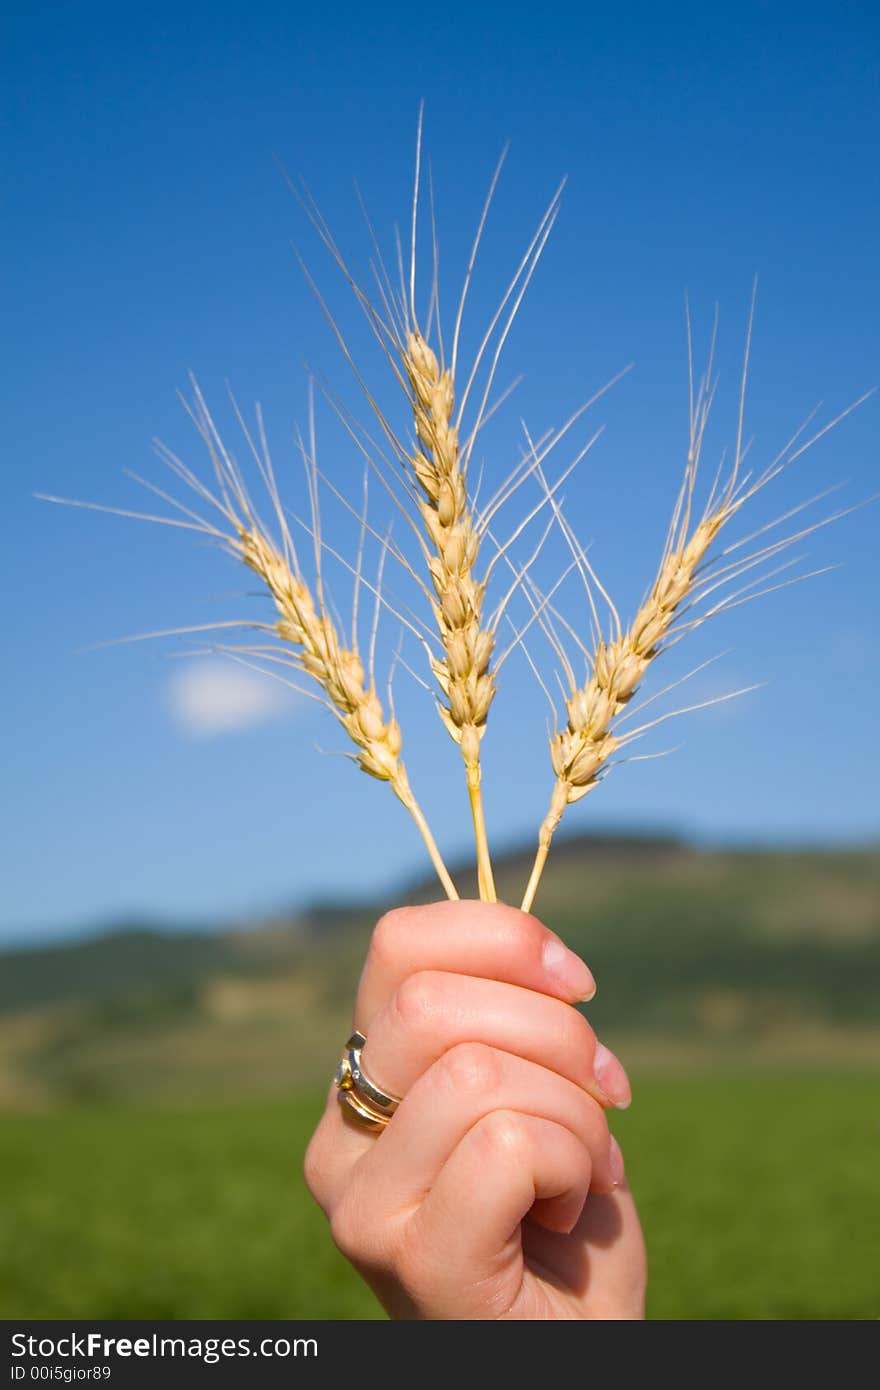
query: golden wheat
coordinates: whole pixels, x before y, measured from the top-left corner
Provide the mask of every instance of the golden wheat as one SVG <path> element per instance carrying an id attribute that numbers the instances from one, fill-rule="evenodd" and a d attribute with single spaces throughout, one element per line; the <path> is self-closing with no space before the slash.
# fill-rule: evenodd
<path id="1" fill-rule="evenodd" d="M 440 708 L 446 728 L 462 750 L 474 821 L 481 897 L 495 901 L 495 890 L 482 807 L 480 745 L 496 686 L 490 665 L 496 637 L 483 623 L 484 584 L 476 576 L 480 538 L 469 507 L 457 428 L 453 420 L 455 393 L 451 370 L 441 370 L 436 355 L 417 330 L 408 333 L 404 363 L 411 389 L 416 435 L 419 447 L 412 453 L 412 469 L 425 497 L 419 510 L 434 551 L 428 564 L 436 598 L 433 606 L 445 656 L 432 660 L 432 668 L 446 702 Z"/>
<path id="2" fill-rule="evenodd" d="M 807 420 L 761 473 L 744 475 L 744 408 L 754 309 L 753 295 L 741 378 L 735 446 L 726 482 L 720 469 L 699 516 L 694 499 L 714 387 L 714 329 L 706 369 L 695 391 L 690 317 L 687 324 L 690 389 L 690 435 L 686 466 L 655 579 L 632 620 L 624 628 L 556 496 L 570 469 L 550 486 L 542 464 L 588 407 L 623 374 L 613 378 L 563 425 L 534 443 L 488 502 L 478 507 L 467 477 L 476 438 L 506 394 L 489 404 L 499 357 L 558 213 L 560 188 L 549 204 L 481 341 L 459 393 L 456 381 L 460 329 L 471 276 L 501 165 L 492 179 L 466 270 L 447 361 L 441 332 L 436 238 L 432 298 L 423 333 L 416 312 L 416 236 L 421 148 L 420 120 L 413 202 L 409 285 L 394 291 L 371 226 L 381 314 L 350 271 L 315 204 L 304 195 L 306 212 L 346 278 L 408 401 L 410 428 L 397 432 L 374 397 L 310 275 L 306 273 L 382 429 L 382 446 L 327 393 L 354 444 L 407 519 L 420 551 L 420 574 L 397 542 L 368 528 L 365 504 L 356 566 L 324 545 L 320 532 L 313 422 L 308 449 L 300 440 L 309 487 L 315 560 L 313 584 L 303 574 L 280 499 L 259 408 L 257 438 L 235 411 L 274 512 L 277 529 L 265 527 L 197 387 L 189 413 L 210 455 L 215 485 L 209 486 L 167 449 L 159 452 L 179 479 L 223 519 L 221 525 L 146 482 L 178 514 L 144 517 L 196 532 L 218 543 L 262 581 L 275 607 L 272 624 L 244 620 L 176 630 L 187 633 L 237 626 L 270 634 L 273 646 L 214 646 L 237 659 L 278 664 L 309 677 L 357 750 L 351 755 L 363 772 L 388 784 L 413 817 L 447 896 L 458 895 L 412 788 L 401 756 L 402 738 L 389 692 L 387 713 L 375 687 L 373 650 L 382 606 L 423 644 L 442 697 L 438 703 L 444 726 L 462 751 L 474 827 L 480 898 L 495 901 L 495 886 L 483 811 L 481 746 L 501 666 L 519 645 L 551 702 L 548 689 L 521 638 L 536 621 L 563 664 L 564 715 L 548 741 L 554 782 L 522 908 L 531 910 L 556 829 L 566 809 L 592 792 L 622 748 L 680 709 L 633 730 L 633 699 L 654 661 L 690 630 L 727 609 L 810 575 L 765 584 L 797 561 L 766 570 L 767 563 L 844 511 L 749 551 L 742 550 L 819 498 L 811 498 L 711 556 L 717 538 L 750 499 L 867 398 L 861 397 L 803 443 Z M 406 618 L 382 592 L 381 563 L 368 661 L 358 651 L 357 600 L 366 530 L 406 571 L 430 606 L 433 627 L 416 615 Z M 324 552 L 334 555 L 356 576 L 350 639 L 344 636 L 325 599 L 321 566 Z M 590 649 L 551 603 L 556 588 L 574 567 L 585 584 L 593 630 Z M 545 596 L 527 576 L 554 524 L 572 552 L 573 563 Z M 530 476 L 541 484 L 541 499 L 501 544 L 491 530 L 498 512 Z M 501 655 L 496 654 L 497 628 L 511 598 L 521 591 L 532 614 Z M 552 516 L 530 560 L 516 566 L 509 550 L 544 506 Z M 484 611 L 490 578 L 502 559 L 514 580 L 490 615 Z M 587 680 L 577 680 L 555 623 L 561 623 L 587 658 Z M 465 438 L 459 438 L 470 393 L 481 397 Z M 609 608 L 610 626 L 600 619 L 595 589 Z M 329 478 L 328 487 L 349 510 L 355 510 Z M 751 572 L 755 577 L 731 593 L 730 584 Z M 489 539 L 494 551 L 484 564 L 480 547 Z M 672 690 L 676 683 L 641 703 L 643 707 Z M 595 434 L 570 467 L 576 465 L 599 436 Z"/>
<path id="3" fill-rule="evenodd" d="M 327 696 L 333 711 L 357 748 L 356 762 L 365 773 L 388 784 L 416 821 L 443 887 L 451 899 L 458 895 L 413 793 L 401 755 L 401 729 L 394 715 L 387 718 L 373 684 L 366 684 L 364 666 L 358 653 L 344 646 L 328 613 L 316 609 L 315 601 L 305 582 L 293 572 L 287 561 L 255 524 L 239 524 L 236 535 L 229 538 L 229 548 L 266 584 L 278 614 L 276 629 L 281 640 L 295 649 L 300 670 L 312 677 Z"/>
<path id="4" fill-rule="evenodd" d="M 567 807 L 592 792 L 612 756 L 624 743 L 613 724 L 627 707 L 652 662 L 662 650 L 678 613 L 693 594 L 695 578 L 719 532 L 770 474 L 749 491 L 738 488 L 743 451 L 743 415 L 754 309 L 753 293 L 743 366 L 736 448 L 728 481 L 716 501 L 717 478 L 700 521 L 691 528 L 696 482 L 714 388 L 711 378 L 715 341 L 714 331 L 707 369 L 695 395 L 689 317 L 688 330 L 690 373 L 690 440 L 684 476 L 667 535 L 666 545 L 657 577 L 631 624 L 623 631 L 617 612 L 605 590 L 601 591 L 610 608 L 615 634 L 608 641 L 599 636 L 592 654 L 590 677 L 582 687 L 573 686 L 565 704 L 566 724 L 550 738 L 550 758 L 555 780 L 547 813 L 539 828 L 537 853 L 522 901 L 523 910 L 531 910 L 554 834 Z M 599 582 L 557 507 L 557 518 L 570 545 L 575 548 L 590 601 L 594 627 L 602 631 L 590 584 Z"/>
<path id="5" fill-rule="evenodd" d="M 549 203 L 477 350 L 456 412 L 456 368 L 461 325 L 470 280 L 503 158 L 493 176 L 473 244 L 456 317 L 449 365 L 442 361 L 436 240 L 434 246 L 434 281 L 427 333 L 420 330 L 416 308 L 416 247 L 421 161 L 421 117 L 416 148 L 409 293 L 404 287 L 402 265 L 400 295 L 394 291 L 368 220 L 378 264 L 373 268 L 384 313 L 380 313 L 347 264 L 317 206 L 305 190 L 293 188 L 319 236 L 343 274 L 408 399 L 415 431 L 414 448 L 408 445 L 386 417 L 363 378 L 342 334 L 306 266 L 304 272 L 379 423 L 392 455 L 379 466 L 364 445 L 368 434 L 333 403 L 354 441 L 393 495 L 394 483 L 403 483 L 405 500 L 395 499 L 405 514 L 415 502 L 422 528 L 420 548 L 430 576 L 426 585 L 396 546 L 387 548 L 416 581 L 431 606 L 442 650 L 438 656 L 426 645 L 431 671 L 440 689 L 439 713 L 449 734 L 462 750 L 474 831 L 480 896 L 494 902 L 496 894 L 483 809 L 481 743 L 505 652 L 492 667 L 498 623 L 542 545 L 514 575 L 514 584 L 488 619 L 484 616 L 484 601 L 491 570 L 544 504 L 543 500 L 481 569 L 480 550 L 492 519 L 530 473 L 518 468 L 477 520 L 468 489 L 468 464 L 475 439 L 499 402 L 488 406 L 499 356 L 558 213 L 560 188 Z M 460 439 L 461 416 L 486 358 L 488 365 L 473 426 L 465 442 Z M 546 458 L 591 401 L 543 444 L 538 460 Z M 427 339 L 435 313 L 441 360 Z"/>
<path id="6" fill-rule="evenodd" d="M 522 903 L 523 910 L 530 911 L 554 833 L 567 806 L 585 797 L 596 786 L 600 773 L 622 742 L 611 729 L 614 719 L 626 708 L 655 657 L 680 608 L 690 594 L 694 575 L 716 536 L 736 508 L 724 504 L 701 521 L 685 545 L 672 551 L 665 559 L 649 597 L 628 629 L 614 640 L 599 642 L 594 652 L 592 676 L 584 686 L 574 691 L 566 702 L 567 724 L 550 741 L 551 762 L 556 779 L 547 813 L 540 827 L 538 852 Z"/>
<path id="7" fill-rule="evenodd" d="M 654 660 L 678 638 L 721 612 L 766 593 L 824 572 L 820 569 L 764 588 L 757 587 L 797 562 L 789 562 L 769 571 L 762 567 L 797 541 L 846 513 L 841 512 L 711 570 L 706 558 L 722 530 L 754 496 L 868 397 L 859 398 L 805 442 L 797 443 L 812 414 L 758 478 L 742 477 L 745 396 L 755 305 L 753 289 L 740 387 L 736 441 L 729 476 L 721 488 L 717 476 L 699 520 L 693 523 L 695 490 L 705 434 L 715 390 L 712 374 L 717 323 L 713 332 L 707 368 L 695 393 L 690 317 L 688 321 L 690 392 L 690 435 L 687 461 L 657 577 L 630 625 L 624 630 L 608 593 L 598 585 L 611 613 L 614 635 L 606 639 L 599 636 L 591 655 L 589 680 L 579 687 L 570 676 L 571 691 L 565 702 L 565 725 L 550 738 L 551 764 L 555 779 L 548 810 L 540 826 L 536 856 L 522 902 L 523 910 L 531 910 L 554 834 L 567 807 L 592 792 L 616 751 L 663 720 L 705 705 L 676 710 L 641 728 L 620 733 L 618 723 Z M 555 517 L 575 554 L 588 595 L 595 630 L 602 629 L 591 587 L 599 582 L 560 508 L 554 504 Z M 759 577 L 674 628 L 683 613 L 691 614 L 704 599 L 755 568 Z M 727 549 L 726 557 L 811 504 L 798 506 Z M 737 691 L 704 704 L 715 704 L 748 691 Z M 559 651 L 558 637 L 550 634 Z"/>
<path id="8" fill-rule="evenodd" d="M 307 472 L 313 518 L 316 583 L 311 589 L 303 574 L 278 490 L 261 412 L 257 407 L 258 434 L 255 440 L 236 405 L 235 413 L 266 490 L 279 529 L 280 543 L 275 542 L 257 513 L 236 460 L 225 445 L 198 385 L 193 381 L 194 401 L 183 403 L 206 448 L 212 465 L 215 487 L 211 487 L 164 445 L 157 443 L 157 453 L 176 476 L 222 520 L 220 525 L 149 481 L 135 479 L 176 510 L 177 516 L 154 515 L 53 497 L 49 500 L 182 528 L 208 537 L 259 577 L 274 602 L 275 623 L 235 620 L 140 635 L 147 638 L 244 628 L 275 636 L 280 647 L 214 645 L 213 649 L 265 672 L 265 662 L 303 673 L 316 683 L 322 693 L 321 701 L 337 720 L 357 749 L 354 759 L 363 772 L 389 785 L 415 821 L 446 895 L 453 900 L 459 896 L 413 790 L 401 756 L 402 734 L 394 714 L 386 715 L 375 687 L 372 668 L 379 590 L 367 673 L 357 647 L 356 602 L 362 574 L 357 570 L 351 644 L 346 644 L 325 604 L 321 569 L 323 548 L 318 528 L 316 463 L 313 434 L 309 451 L 299 440 Z M 275 676 L 297 689 L 292 680 Z"/>

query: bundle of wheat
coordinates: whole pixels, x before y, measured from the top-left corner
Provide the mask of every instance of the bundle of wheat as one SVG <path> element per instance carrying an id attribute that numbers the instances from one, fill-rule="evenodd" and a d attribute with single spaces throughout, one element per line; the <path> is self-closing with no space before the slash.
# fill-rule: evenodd
<path id="1" fill-rule="evenodd" d="M 415 561 L 360 514 L 361 544 L 355 562 L 334 553 L 356 577 L 350 638 L 343 635 L 325 600 L 321 561 L 328 548 L 321 535 L 313 404 L 308 442 L 299 439 L 308 479 L 315 564 L 311 584 L 304 575 L 283 507 L 259 408 L 255 434 L 235 407 L 237 419 L 274 513 L 276 535 L 262 522 L 235 457 L 228 451 L 198 386 L 188 410 L 212 461 L 213 485 L 208 485 L 176 456 L 159 445 L 162 459 L 214 514 L 211 520 L 149 482 L 145 485 L 176 509 L 177 516 L 147 516 L 212 538 L 261 580 L 274 606 L 273 622 L 235 620 L 176 632 L 246 626 L 270 638 L 268 645 L 211 646 L 236 660 L 286 668 L 308 677 L 355 747 L 354 760 L 364 772 L 388 784 L 416 822 L 447 896 L 458 896 L 401 760 L 402 734 L 391 704 L 386 708 L 377 692 L 374 668 L 377 623 L 383 605 L 422 643 L 439 695 L 440 718 L 462 752 L 473 822 L 480 896 L 494 902 L 495 888 L 483 806 L 481 748 L 502 665 L 534 623 L 545 634 L 562 667 L 564 718 L 549 737 L 554 785 L 522 907 L 532 907 L 556 827 L 568 806 L 589 794 L 612 766 L 615 754 L 662 721 L 715 701 L 674 710 L 633 729 L 633 699 L 657 656 L 709 619 L 772 590 L 811 576 L 800 573 L 772 583 L 795 562 L 772 563 L 791 546 L 852 507 L 768 542 L 763 537 L 820 498 L 811 498 L 722 549 L 716 543 L 749 501 L 871 394 L 863 396 L 805 439 L 811 416 L 757 476 L 744 471 L 744 410 L 755 301 L 749 315 L 732 461 L 725 477 L 720 469 L 701 508 L 697 507 L 697 483 L 714 388 L 715 320 L 706 369 L 695 383 L 690 317 L 687 321 L 690 374 L 690 433 L 685 470 L 655 579 L 631 622 L 625 626 L 562 508 L 558 488 L 599 437 L 595 433 L 552 486 L 543 465 L 579 418 L 619 377 L 614 377 L 559 428 L 529 446 L 489 502 L 480 506 L 468 472 L 475 441 L 500 402 L 490 400 L 502 350 L 558 214 L 561 188 L 547 207 L 459 385 L 459 342 L 467 294 L 503 158 L 495 171 L 473 241 L 446 359 L 441 324 L 435 235 L 430 309 L 423 329 L 416 312 L 416 237 L 420 199 L 420 120 L 413 201 L 409 285 L 394 291 L 370 226 L 377 262 L 378 308 L 349 269 L 317 207 L 305 193 L 299 196 L 322 240 L 345 275 L 407 401 L 412 436 L 395 427 L 366 382 L 320 294 L 318 298 L 381 426 L 384 448 L 328 394 L 351 439 L 406 516 L 419 552 Z M 359 651 L 357 612 L 364 538 L 368 530 L 382 545 L 368 658 Z M 381 590 L 385 555 L 404 566 L 428 605 L 431 622 L 402 614 Z M 529 571 L 552 530 L 571 553 L 571 562 L 550 592 L 541 594 Z M 589 637 L 559 613 L 553 602 L 557 587 L 572 570 L 579 572 L 587 597 Z M 499 511 L 529 478 L 540 484 L 540 497 L 502 544 L 491 529 Z M 526 597 L 530 613 L 504 652 L 496 653 L 499 623 L 516 594 Z M 550 516 L 529 558 L 516 566 L 509 549 L 542 510 Z M 495 607 L 487 611 L 488 585 L 500 560 L 510 568 L 512 580 Z M 563 627 L 586 661 L 586 678 L 578 680 L 559 630 Z M 642 709 L 680 684 L 678 680 L 642 703 Z M 350 510 L 350 504 L 332 480 L 324 481 Z M 478 403 L 466 428 L 464 411 L 473 399 Z M 548 686 L 526 651 L 545 693 Z"/>

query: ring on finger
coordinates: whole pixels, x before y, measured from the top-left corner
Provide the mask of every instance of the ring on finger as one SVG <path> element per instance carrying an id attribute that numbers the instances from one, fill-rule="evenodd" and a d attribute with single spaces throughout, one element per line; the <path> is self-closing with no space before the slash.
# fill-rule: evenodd
<path id="1" fill-rule="evenodd" d="M 339 1101 L 349 1109 L 363 1123 L 377 1129 L 385 1127 L 399 1106 L 400 1098 L 383 1090 L 365 1073 L 362 1063 L 361 1054 L 367 1038 L 356 1029 L 346 1043 L 335 1077 Z"/>

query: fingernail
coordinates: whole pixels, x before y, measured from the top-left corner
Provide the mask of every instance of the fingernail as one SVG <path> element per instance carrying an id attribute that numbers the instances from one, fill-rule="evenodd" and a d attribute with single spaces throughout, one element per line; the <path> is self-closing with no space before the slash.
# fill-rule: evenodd
<path id="1" fill-rule="evenodd" d="M 615 1108 L 624 1109 L 629 1107 L 632 1097 L 630 1084 L 623 1066 L 612 1052 L 600 1042 L 596 1045 L 593 1064 L 593 1071 L 595 1079 L 604 1094 Z"/>
<path id="2" fill-rule="evenodd" d="M 612 1183 L 614 1187 L 618 1187 L 623 1183 L 625 1175 L 625 1167 L 622 1152 L 616 1139 L 611 1135 L 609 1150 L 609 1168 Z"/>
<path id="3" fill-rule="evenodd" d="M 545 943 L 543 949 L 543 965 L 546 972 L 569 994 L 577 1001 L 586 1001 L 592 999 L 596 992 L 596 985 L 593 975 L 584 962 L 557 939 L 550 936 Z"/>

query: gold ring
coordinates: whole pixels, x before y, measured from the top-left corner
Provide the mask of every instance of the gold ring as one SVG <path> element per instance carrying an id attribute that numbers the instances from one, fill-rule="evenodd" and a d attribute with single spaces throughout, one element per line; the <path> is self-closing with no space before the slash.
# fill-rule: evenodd
<path id="1" fill-rule="evenodd" d="M 400 1104 L 400 1099 L 384 1091 L 365 1074 L 361 1061 L 361 1053 L 366 1041 L 365 1036 L 356 1029 L 347 1042 L 335 1075 L 335 1082 L 340 1103 L 346 1106 L 363 1123 L 374 1129 L 382 1129 L 387 1125 Z"/>
<path id="2" fill-rule="evenodd" d="M 372 1130 L 379 1132 L 383 1130 L 389 1122 L 388 1118 L 376 1114 L 363 1105 L 352 1091 L 340 1088 L 338 1092 L 338 1098 L 341 1105 L 350 1111 L 360 1124 Z"/>

